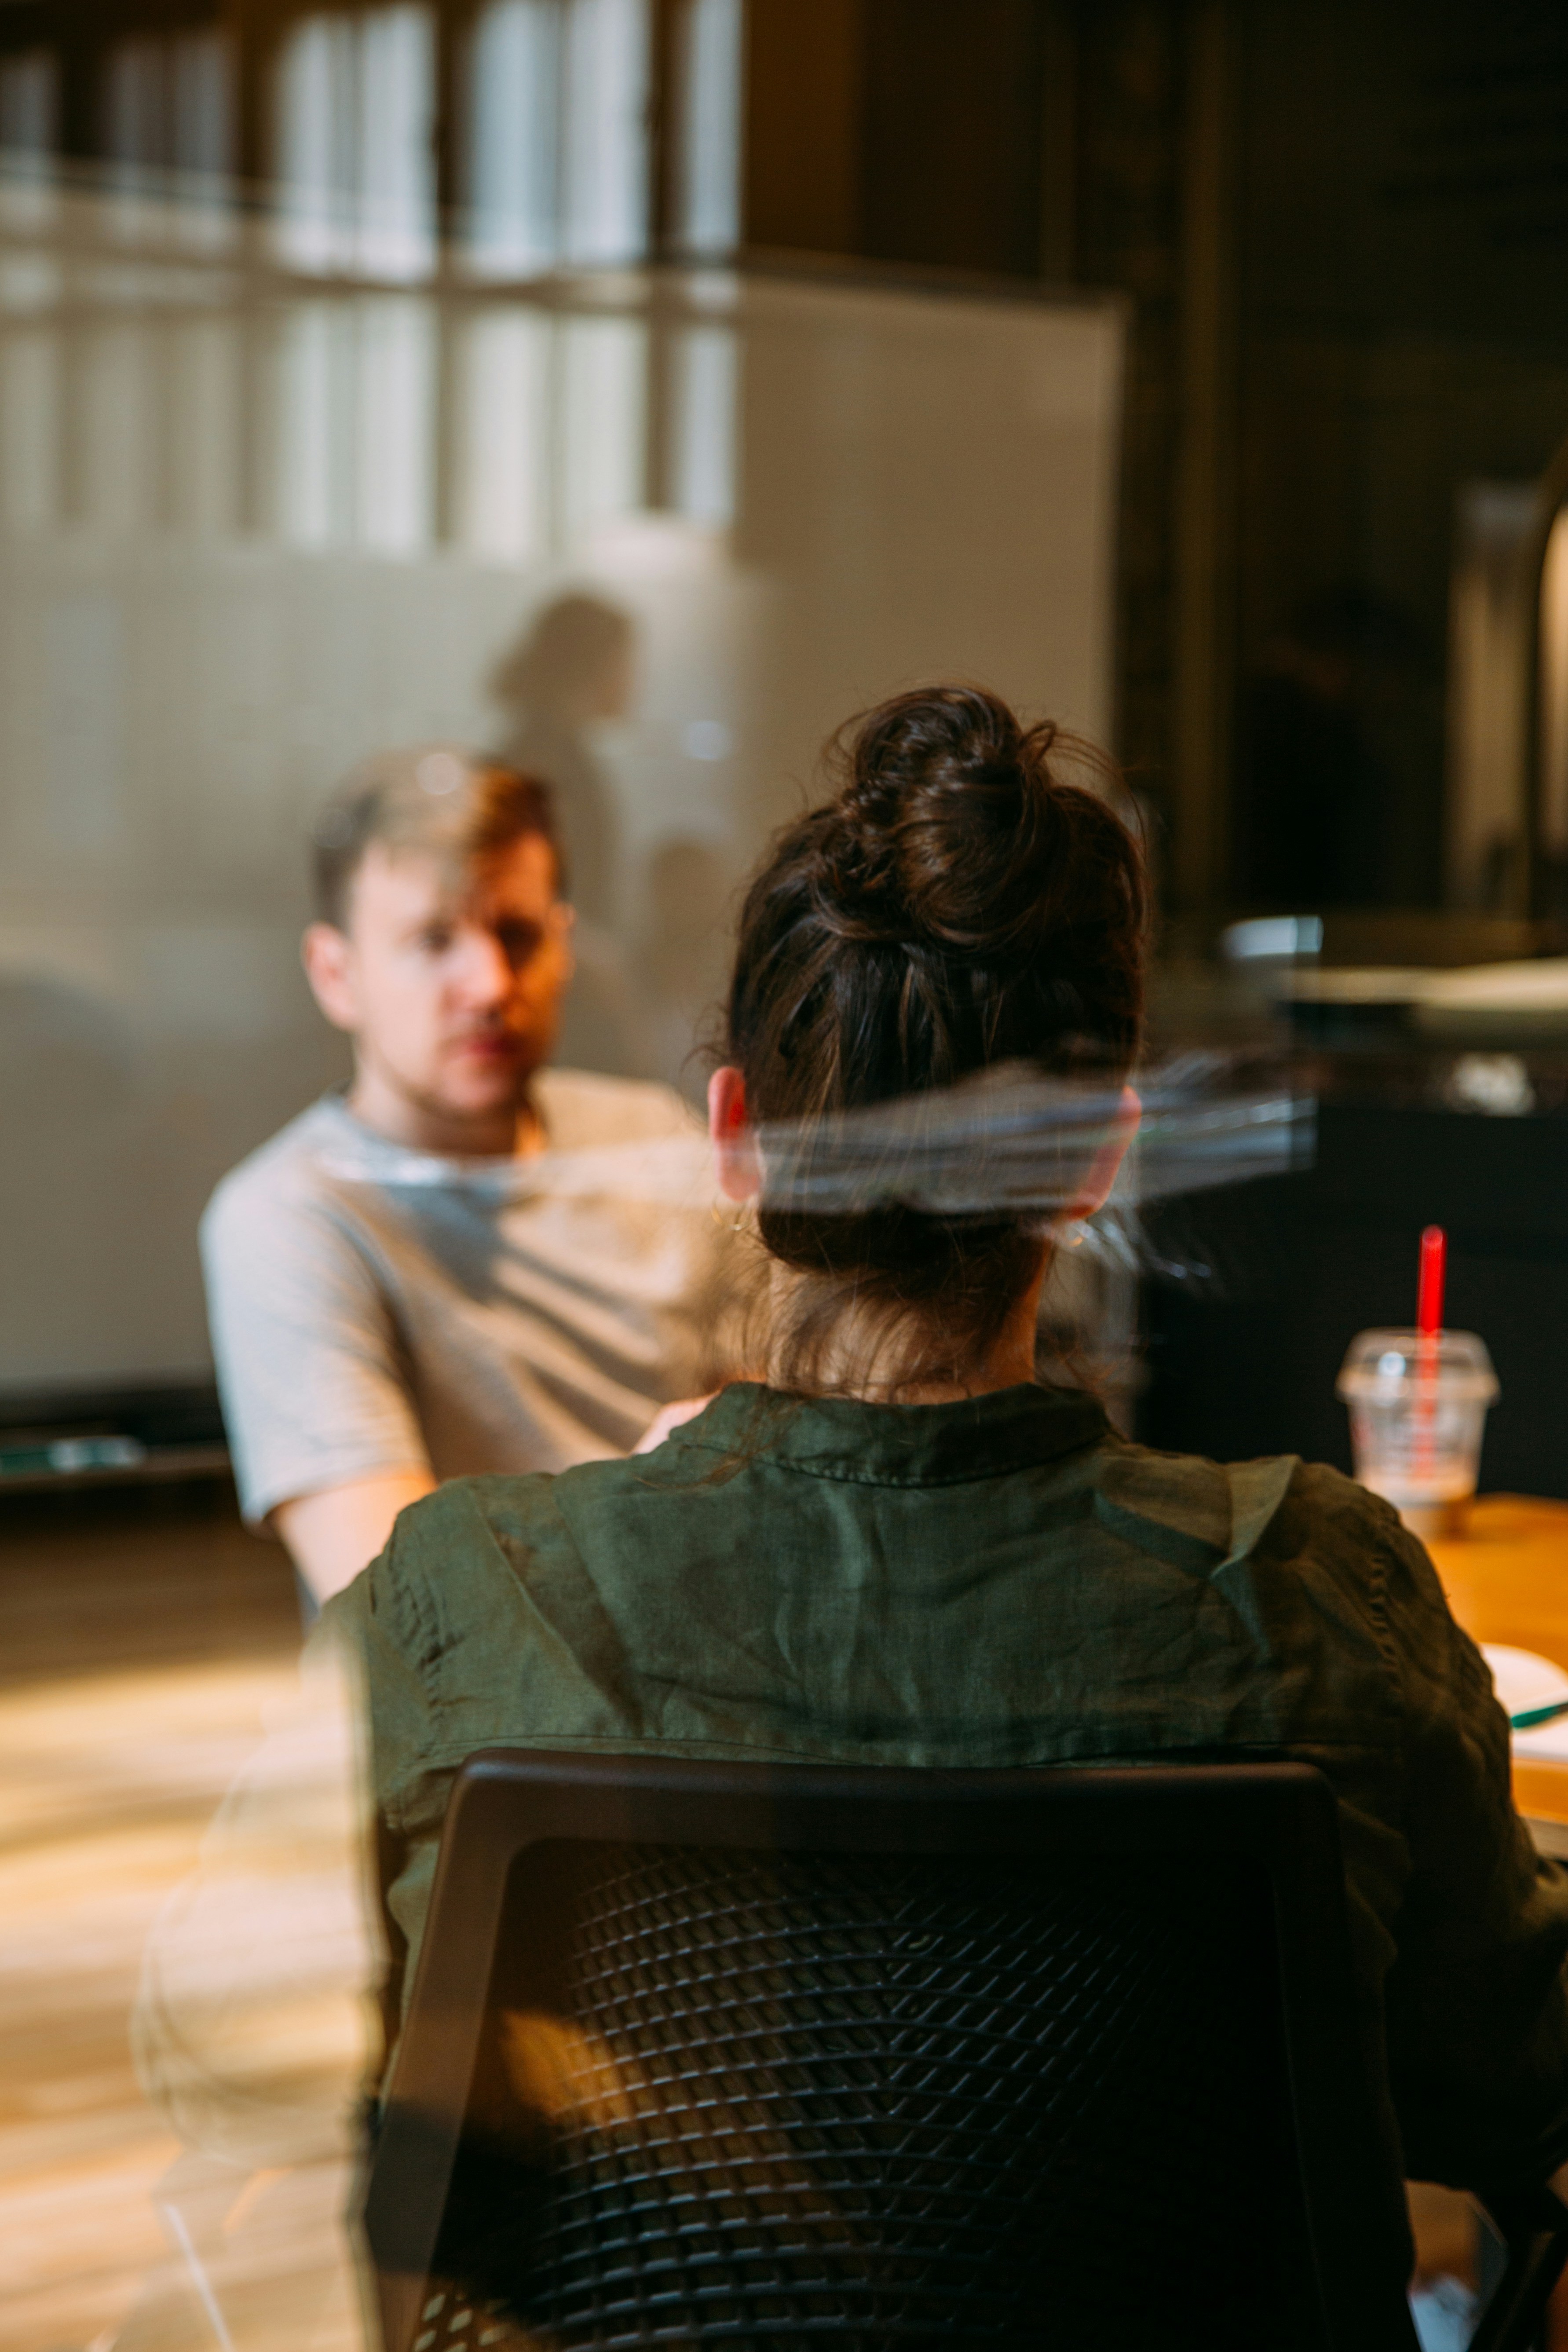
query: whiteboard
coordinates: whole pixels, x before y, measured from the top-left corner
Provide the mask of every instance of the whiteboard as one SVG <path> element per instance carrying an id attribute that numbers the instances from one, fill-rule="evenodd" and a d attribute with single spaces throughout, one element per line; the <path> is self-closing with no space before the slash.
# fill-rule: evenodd
<path id="1" fill-rule="evenodd" d="M 93 197 L 74 196 L 0 233 L 0 1395 L 205 1380 L 210 1368 L 194 1235 L 216 1179 L 346 1069 L 342 1042 L 319 1020 L 298 968 L 312 813 L 339 775 L 376 746 L 442 739 L 498 750 L 530 723 L 496 684 L 544 612 L 583 593 L 624 615 L 633 660 L 621 708 L 563 722 L 606 797 L 613 839 L 563 1057 L 696 1087 L 692 1039 L 721 982 L 732 893 L 772 828 L 810 793 L 822 738 L 852 710 L 922 677 L 966 676 L 1103 741 L 1112 732 L 1112 605 L 1123 322 L 1114 304 L 993 299 L 707 271 L 597 274 L 498 293 L 452 281 L 399 291 L 294 279 L 232 241 L 207 251 L 142 207 L 135 251 Z"/>

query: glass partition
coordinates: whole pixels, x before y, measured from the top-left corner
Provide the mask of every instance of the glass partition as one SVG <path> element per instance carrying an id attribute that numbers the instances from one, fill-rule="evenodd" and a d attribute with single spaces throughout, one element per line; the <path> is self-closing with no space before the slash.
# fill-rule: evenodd
<path id="1" fill-rule="evenodd" d="M 1113 304 L 971 299 L 706 270 L 575 273 L 501 289 L 482 280 L 528 213 L 521 189 L 480 177 L 469 247 L 440 258 L 413 154 L 428 64 L 422 12 L 400 7 L 302 19 L 279 52 L 280 115 L 295 168 L 288 198 L 257 215 L 230 210 L 206 180 L 47 185 L 22 169 L 0 191 L 0 590 L 4 604 L 0 1042 L 11 1099 L 29 1106 L 0 1144 L 0 1219 L 12 1238 L 0 1310 L 0 1391 L 204 1378 L 208 1360 L 193 1234 L 215 1180 L 342 1068 L 298 970 L 311 813 L 342 772 L 375 747 L 440 738 L 495 750 L 550 772 L 560 794 L 579 913 L 579 966 L 562 1057 L 588 1067 L 698 1086 L 693 1034 L 721 981 L 728 901 L 766 833 L 808 788 L 821 739 L 852 709 L 921 675 L 966 673 L 1102 740 L 1110 733 L 1111 590 L 1122 321 Z M 220 78 L 185 53 L 126 66 L 126 89 L 214 106 Z M 475 49 L 499 76 L 543 34 L 530 7 L 499 0 Z M 570 159 L 560 163 L 556 253 L 610 249 L 623 229 L 573 212 Z M 693 23 L 697 72 L 723 70 L 721 11 Z M 17 117 L 45 101 L 16 64 L 0 99 Z M 589 47 L 613 0 L 584 0 L 566 30 Z"/>

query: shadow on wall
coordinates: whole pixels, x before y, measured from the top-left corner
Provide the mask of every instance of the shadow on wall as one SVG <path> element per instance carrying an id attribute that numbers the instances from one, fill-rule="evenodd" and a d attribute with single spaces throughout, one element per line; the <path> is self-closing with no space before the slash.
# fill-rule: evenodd
<path id="1" fill-rule="evenodd" d="M 731 859 L 713 842 L 689 835 L 672 835 L 658 843 L 649 855 L 644 879 L 644 920 L 637 958 L 650 1071 L 699 1104 L 703 1100 L 710 1063 L 707 1048 L 715 1031 L 727 975 L 733 912 L 734 873 Z"/>
<path id="2" fill-rule="evenodd" d="M 625 717 L 632 701 L 636 673 L 636 626 L 629 613 L 586 592 L 559 597 L 536 614 L 519 640 L 497 660 L 487 681 L 489 697 L 505 714 L 506 730 L 495 751 L 508 765 L 537 774 L 551 784 L 556 796 L 571 898 L 583 922 L 602 928 L 613 927 L 618 911 L 621 842 L 613 789 L 591 745 L 593 726 Z"/>

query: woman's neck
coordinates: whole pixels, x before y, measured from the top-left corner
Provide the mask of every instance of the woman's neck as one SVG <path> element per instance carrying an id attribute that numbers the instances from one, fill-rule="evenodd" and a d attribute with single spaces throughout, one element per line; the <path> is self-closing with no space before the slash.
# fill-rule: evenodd
<path id="1" fill-rule="evenodd" d="M 823 1393 L 870 1402 L 925 1404 L 959 1401 L 1032 1381 L 1035 1374 L 1036 1336 L 1041 1291 L 1050 1255 L 1044 1245 L 1035 1275 L 1015 1301 L 985 1357 L 965 1377 L 912 1378 L 900 1367 L 908 1361 L 908 1349 L 900 1346 L 900 1331 L 850 1307 L 846 1311 L 823 1354 L 819 1381 L 812 1384 Z"/>

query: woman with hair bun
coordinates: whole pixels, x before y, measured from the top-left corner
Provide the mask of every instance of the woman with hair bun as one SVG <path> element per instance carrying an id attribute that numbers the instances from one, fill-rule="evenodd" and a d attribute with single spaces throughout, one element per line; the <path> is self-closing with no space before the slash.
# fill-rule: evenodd
<path id="1" fill-rule="evenodd" d="M 1456 2183 L 1538 2179 L 1568 2155 L 1568 1881 L 1538 1857 L 1510 1801 L 1509 1729 L 1479 1654 L 1453 1622 L 1427 1557 L 1384 1503 L 1331 1470 L 1286 1458 L 1229 1465 L 1152 1453 L 1117 1435 L 1093 1395 L 1036 1381 L 1037 1303 L 1059 1231 L 1103 1201 L 1134 1124 L 1147 913 L 1141 853 L 1105 800 L 1061 772 L 1091 756 L 973 687 L 902 694 L 838 738 L 837 791 L 780 834 L 744 898 L 711 1113 L 722 1189 L 751 1215 L 772 1262 L 771 1312 L 754 1356 L 763 1377 L 722 1390 L 647 1455 L 543 1475 L 453 1480 L 402 1514 L 384 1554 L 326 1612 L 366 1664 L 390 1915 L 410 1954 L 418 1943 L 446 1798 L 464 1754 L 502 1743 L 866 1764 L 989 1767 L 1294 1756 L 1324 1769 L 1341 1806 L 1359 1980 L 1370 2028 L 1384 2031 L 1407 2172 Z"/>

